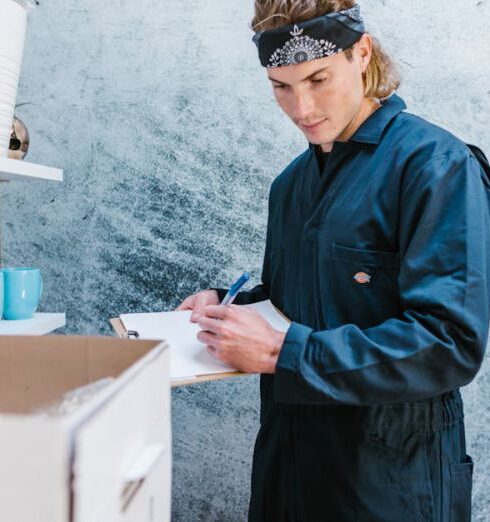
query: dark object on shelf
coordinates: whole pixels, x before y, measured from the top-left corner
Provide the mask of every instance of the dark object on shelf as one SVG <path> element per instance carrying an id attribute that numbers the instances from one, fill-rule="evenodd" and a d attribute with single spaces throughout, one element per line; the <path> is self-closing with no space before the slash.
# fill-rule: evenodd
<path id="1" fill-rule="evenodd" d="M 30 139 L 28 130 L 24 123 L 18 118 L 15 115 L 14 118 L 10 135 L 10 142 L 8 154 L 8 157 L 12 159 L 23 159 L 27 153 L 29 146 Z"/>

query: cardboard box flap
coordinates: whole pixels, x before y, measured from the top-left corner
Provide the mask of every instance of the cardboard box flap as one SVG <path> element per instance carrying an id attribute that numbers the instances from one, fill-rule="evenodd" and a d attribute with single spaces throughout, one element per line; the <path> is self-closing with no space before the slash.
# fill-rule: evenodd
<path id="1" fill-rule="evenodd" d="M 0 522 L 47 521 L 51 522 L 124 521 L 139 522 L 145 518 L 148 503 L 152 502 L 151 513 L 154 520 L 169 520 L 170 490 L 170 397 L 168 380 L 169 352 L 161 341 L 126 341 L 115 338 L 67 336 L 39 337 L 0 337 L 0 461 L 2 465 L 0 476 Z M 94 386 L 83 389 L 84 399 L 72 409 L 71 394 L 65 397 L 68 408 L 45 415 L 35 414 L 38 409 L 59 403 L 64 394 L 107 377 L 115 377 L 93 395 Z M 122 497 L 129 485 L 133 486 L 130 497 Z M 154 495 L 159 497 L 158 511 L 153 501 Z"/>
<path id="2" fill-rule="evenodd" d="M 69 336 L 22 336 L 8 337 L 0 337 L 0 413 L 10 413 L 21 414 L 30 413 L 59 399 L 64 393 L 106 377 L 117 377 L 137 360 L 155 347 L 155 341 L 142 341 L 138 343 L 124 340 L 110 338 Z"/>

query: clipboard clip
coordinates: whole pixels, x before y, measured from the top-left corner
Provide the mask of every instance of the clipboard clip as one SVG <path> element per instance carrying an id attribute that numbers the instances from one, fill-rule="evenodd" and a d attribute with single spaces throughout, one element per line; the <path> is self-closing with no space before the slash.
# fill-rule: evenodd
<path id="1" fill-rule="evenodd" d="M 137 339 L 139 338 L 139 334 L 137 331 L 133 330 L 128 330 L 126 333 L 126 338 L 131 339 Z"/>

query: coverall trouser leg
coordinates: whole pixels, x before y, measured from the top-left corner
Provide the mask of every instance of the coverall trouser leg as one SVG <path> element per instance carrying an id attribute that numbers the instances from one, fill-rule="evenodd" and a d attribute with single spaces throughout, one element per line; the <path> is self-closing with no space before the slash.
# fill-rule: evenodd
<path id="1" fill-rule="evenodd" d="M 253 463 L 249 522 L 469 522 L 471 517 L 472 460 L 466 453 L 462 401 L 458 390 L 436 398 L 422 401 L 365 407 L 333 406 L 306 406 L 302 408 L 277 405 L 264 418 L 256 440 Z"/>

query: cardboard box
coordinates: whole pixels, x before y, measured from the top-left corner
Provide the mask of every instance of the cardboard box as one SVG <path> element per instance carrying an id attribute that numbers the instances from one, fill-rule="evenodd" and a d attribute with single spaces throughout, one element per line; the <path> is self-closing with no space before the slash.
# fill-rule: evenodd
<path id="1" fill-rule="evenodd" d="M 163 342 L 65 336 L 25 337 L 0 337 L 0 522 L 164 522 L 170 520 L 171 468 L 170 390 L 168 376 L 169 351 Z M 68 391 L 108 377 L 114 378 L 70 413 L 47 414 L 45 407 L 54 404 Z M 44 407 L 44 413 L 35 412 Z"/>

